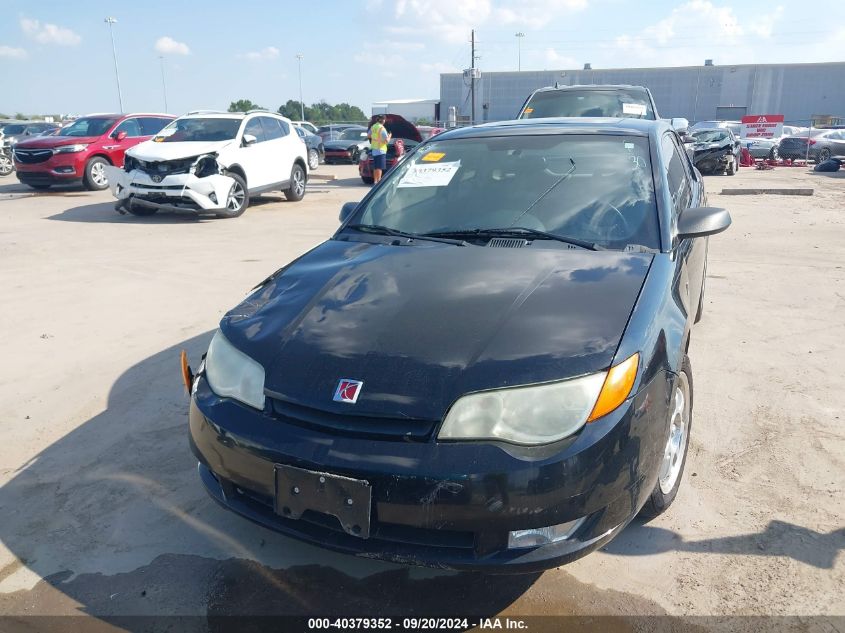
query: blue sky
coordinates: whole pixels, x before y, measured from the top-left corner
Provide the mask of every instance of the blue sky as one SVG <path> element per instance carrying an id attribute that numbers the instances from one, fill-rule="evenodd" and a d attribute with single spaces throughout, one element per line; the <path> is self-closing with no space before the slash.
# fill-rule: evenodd
<path id="1" fill-rule="evenodd" d="M 302 53 L 302 84 L 304 101 L 350 102 L 369 114 L 371 103 L 386 99 L 439 97 L 439 74 L 470 66 L 469 29 L 476 28 L 478 65 L 484 71 L 516 70 L 520 40 L 522 70 L 579 68 L 587 61 L 595 68 L 694 65 L 710 57 L 718 64 L 845 61 L 845 2 L 804 5 L 784 0 L 729 2 L 703 0 L 638 2 L 630 0 L 409 0 L 317 1 L 299 4 L 261 1 L 183 3 L 154 0 L 123 2 L 2 0 L 0 27 L 0 113 L 80 113 L 118 110 L 118 99 L 106 15 L 118 18 L 114 29 L 124 104 L 126 111 L 163 111 L 164 104 L 160 65 L 164 63 L 169 111 L 178 114 L 191 109 L 228 107 L 229 102 L 243 97 L 273 109 L 299 94 L 296 53 Z"/>

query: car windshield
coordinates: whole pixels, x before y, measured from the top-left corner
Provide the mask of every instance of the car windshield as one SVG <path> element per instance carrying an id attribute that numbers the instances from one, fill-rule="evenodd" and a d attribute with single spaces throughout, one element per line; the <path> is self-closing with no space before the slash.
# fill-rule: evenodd
<path id="1" fill-rule="evenodd" d="M 611 117 L 638 118 L 654 120 L 655 116 L 647 96 L 641 91 L 619 89 L 615 90 L 553 90 L 534 93 L 519 118 L 572 117 Z"/>
<path id="2" fill-rule="evenodd" d="M 118 118 L 95 118 L 81 118 L 76 120 L 71 124 L 61 129 L 58 133 L 59 136 L 74 137 L 100 136 L 104 134 L 117 122 Z"/>
<path id="3" fill-rule="evenodd" d="M 211 117 L 207 118 L 195 117 L 189 118 L 177 119 L 160 131 L 154 140 L 158 142 L 202 142 L 231 140 L 235 138 L 242 120 L 238 118 L 229 118 Z"/>
<path id="4" fill-rule="evenodd" d="M 692 136 L 695 142 L 700 143 L 706 143 L 719 142 L 725 140 L 728 136 L 727 132 L 721 129 L 714 130 L 702 130 L 694 132 Z"/>
<path id="5" fill-rule="evenodd" d="M 607 248 L 624 248 L 628 243 L 659 248 L 658 220 L 648 142 L 646 137 L 596 134 L 589 135 L 557 134 L 474 138 L 431 141 L 391 170 L 373 196 L 356 213 L 350 224 L 376 225 L 405 233 L 427 234 L 521 227 L 584 241 Z"/>
<path id="6" fill-rule="evenodd" d="M 366 130 L 358 128 L 351 128 L 343 131 L 339 136 L 339 140 L 357 140 L 366 139 Z"/>
<path id="7" fill-rule="evenodd" d="M 7 125 L 2 128 L 3 133 L 6 135 L 17 135 L 23 133 L 26 127 L 25 125 L 11 124 L 12 125 Z"/>

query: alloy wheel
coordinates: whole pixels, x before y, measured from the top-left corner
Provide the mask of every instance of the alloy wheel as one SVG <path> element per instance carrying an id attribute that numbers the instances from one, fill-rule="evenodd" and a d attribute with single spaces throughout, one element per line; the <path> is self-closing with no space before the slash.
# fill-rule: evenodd
<path id="1" fill-rule="evenodd" d="M 293 189 L 294 193 L 298 198 L 304 194 L 306 184 L 305 181 L 304 171 L 300 168 L 294 170 L 292 177 L 293 181 Z"/>
<path id="2" fill-rule="evenodd" d="M 100 162 L 96 162 L 91 167 L 90 173 L 92 181 L 99 187 L 105 187 L 108 183 L 104 163 Z"/>
<path id="3" fill-rule="evenodd" d="M 687 437 L 689 426 L 690 401 L 689 394 L 689 383 L 685 372 L 680 372 L 674 392 L 668 439 L 665 447 L 658 480 L 661 491 L 665 494 L 669 494 L 676 485 L 684 460 L 687 443 Z"/>
<path id="4" fill-rule="evenodd" d="M 235 181 L 232 186 L 228 195 L 226 207 L 231 211 L 238 212 L 244 204 L 245 198 L 245 193 L 243 188 L 239 182 Z"/>

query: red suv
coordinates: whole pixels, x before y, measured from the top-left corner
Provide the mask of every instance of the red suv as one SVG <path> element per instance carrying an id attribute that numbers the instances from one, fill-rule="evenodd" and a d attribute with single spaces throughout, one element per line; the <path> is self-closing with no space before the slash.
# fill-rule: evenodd
<path id="1" fill-rule="evenodd" d="M 81 181 L 88 190 L 101 190 L 108 187 L 105 165 L 122 167 L 126 150 L 152 137 L 175 118 L 171 115 L 157 114 L 100 114 L 80 118 L 62 128 L 55 136 L 39 137 L 17 143 L 13 149 L 13 154 L 17 177 L 23 183 L 37 189 L 48 189 L 51 185 L 75 183 Z"/>

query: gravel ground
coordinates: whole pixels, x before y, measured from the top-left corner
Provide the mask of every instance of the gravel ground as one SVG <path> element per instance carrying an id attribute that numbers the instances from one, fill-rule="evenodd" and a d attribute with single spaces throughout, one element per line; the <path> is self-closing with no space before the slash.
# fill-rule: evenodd
<path id="1" fill-rule="evenodd" d="M 845 172 L 818 175 L 797 167 L 706 178 L 711 205 L 728 207 L 735 222 L 726 234 L 711 239 L 704 318 L 694 331 L 690 353 L 695 379 L 694 426 L 684 483 L 673 509 L 648 525 L 636 521 L 604 549 L 563 568 L 532 576 L 500 577 L 436 572 L 340 556 L 286 539 L 219 509 L 202 491 L 187 443 L 187 403 L 177 367 L 181 348 L 197 362 L 222 314 L 267 274 L 325 239 L 336 228 L 338 208 L 366 193 L 352 166 L 321 167 L 318 173 L 335 173 L 339 179 L 318 186 L 299 204 L 269 194 L 236 220 L 205 220 L 169 215 L 140 218 L 115 214 L 109 194 L 67 190 L 31 196 L 10 177 L 0 180 L 0 323 L 4 341 L 0 381 L 0 613 L 8 616 L 88 614 L 107 627 L 123 615 L 341 614 L 620 615 L 623 619 L 602 622 L 601 630 L 635 630 L 644 624 L 634 616 L 845 615 L 845 501 L 845 403 L 841 365 L 845 350 Z M 722 187 L 814 187 L 813 197 L 719 195 Z M 777 621 L 780 628 L 822 626 L 811 619 Z M 717 620 L 687 620 L 684 627 L 718 628 Z M 752 631 L 770 620 L 741 620 Z"/>

